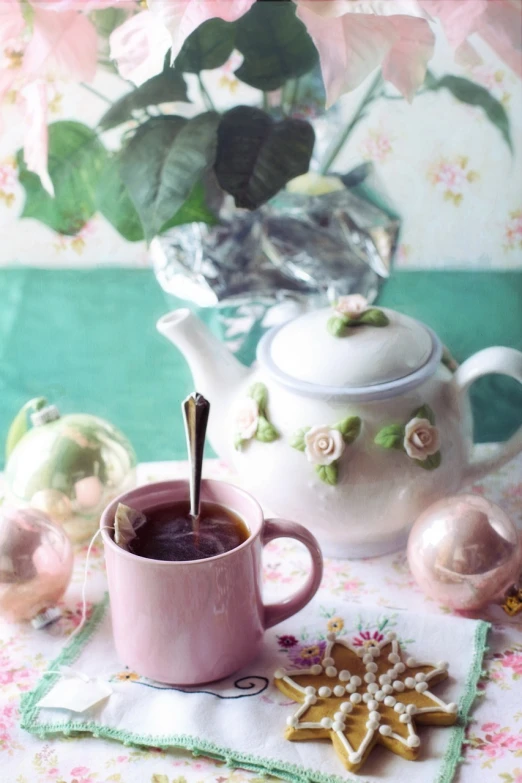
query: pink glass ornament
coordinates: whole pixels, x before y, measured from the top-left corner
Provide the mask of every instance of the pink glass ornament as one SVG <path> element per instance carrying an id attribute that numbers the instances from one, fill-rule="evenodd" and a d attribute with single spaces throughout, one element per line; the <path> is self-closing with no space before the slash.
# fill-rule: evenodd
<path id="1" fill-rule="evenodd" d="M 31 619 L 44 609 L 54 605 L 61 597 L 69 584 L 73 563 L 73 554 L 70 542 L 65 532 L 40 511 L 33 509 L 16 509 L 5 505 L 0 511 L 0 616 L 11 622 Z"/>
<path id="2" fill-rule="evenodd" d="M 492 601 L 499 600 L 518 579 L 522 566 L 522 545 L 515 526 L 501 508 L 482 497 L 470 494 L 447 497 L 431 506 L 416 520 L 409 536 L 407 553 L 409 565 L 414 577 L 424 592 L 439 602 L 453 609 L 466 611 L 477 609 Z"/>

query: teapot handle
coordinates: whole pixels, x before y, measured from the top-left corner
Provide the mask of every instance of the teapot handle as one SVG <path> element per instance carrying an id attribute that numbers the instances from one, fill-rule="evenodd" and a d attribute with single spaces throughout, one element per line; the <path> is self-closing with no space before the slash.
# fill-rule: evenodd
<path id="1" fill-rule="evenodd" d="M 513 378 L 522 384 L 522 353 L 514 349 L 505 347 L 490 347 L 476 353 L 467 360 L 459 367 L 454 376 L 454 382 L 460 395 L 465 394 L 472 383 L 481 377 L 490 374 L 502 374 Z M 470 454 L 463 478 L 464 484 L 468 484 L 480 479 L 503 465 L 522 451 L 522 425 L 513 436 L 504 443 L 496 445 L 493 452 L 486 456 L 478 457 L 475 447 Z"/>

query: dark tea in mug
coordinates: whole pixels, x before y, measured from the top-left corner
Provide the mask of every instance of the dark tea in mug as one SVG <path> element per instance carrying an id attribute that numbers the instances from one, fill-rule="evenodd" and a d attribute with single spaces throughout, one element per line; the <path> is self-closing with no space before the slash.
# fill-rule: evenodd
<path id="1" fill-rule="evenodd" d="M 200 513 L 197 526 L 189 513 L 190 507 L 188 500 L 151 511 L 146 512 L 146 522 L 136 530 L 137 536 L 129 543 L 129 551 L 136 555 L 150 559 L 169 561 L 190 561 L 214 557 L 236 548 L 249 538 L 249 530 L 239 515 L 224 506 L 212 502 L 202 501 L 200 507 Z"/>

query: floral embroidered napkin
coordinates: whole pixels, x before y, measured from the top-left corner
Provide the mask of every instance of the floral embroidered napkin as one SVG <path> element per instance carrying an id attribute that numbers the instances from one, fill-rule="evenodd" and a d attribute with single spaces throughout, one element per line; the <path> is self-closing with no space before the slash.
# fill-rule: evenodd
<path id="1" fill-rule="evenodd" d="M 63 668 L 65 678 L 72 671 L 110 684 L 111 695 L 83 712 L 39 706 L 41 699 L 52 694 L 61 677 L 57 672 L 44 676 L 34 691 L 22 697 L 22 727 L 42 737 L 86 732 L 131 744 L 156 747 L 182 747 L 197 753 L 224 760 L 229 764 L 299 782 L 321 783 L 390 781 L 400 783 L 451 783 L 459 759 L 466 721 L 477 689 L 489 624 L 460 618 L 358 607 L 335 600 L 335 615 L 331 595 L 324 590 L 299 614 L 266 633 L 262 654 L 247 668 L 221 682 L 194 688 L 176 688 L 149 681 L 122 666 L 114 651 L 107 600 L 97 606 L 84 630 L 66 646 L 59 657 L 48 667 L 51 673 Z M 329 633 L 347 641 L 355 651 L 384 643 L 388 634 L 397 639 L 404 661 L 411 656 L 420 661 L 449 662 L 449 677 L 433 690 L 445 705 L 454 702 L 458 705 L 459 722 L 451 727 L 418 726 L 420 750 L 418 763 L 408 761 L 377 745 L 356 777 L 346 772 L 330 741 L 289 742 L 284 736 L 288 716 L 294 715 L 299 705 L 272 685 L 275 670 L 305 671 L 323 659 Z M 361 682 L 361 693 L 368 685 Z"/>

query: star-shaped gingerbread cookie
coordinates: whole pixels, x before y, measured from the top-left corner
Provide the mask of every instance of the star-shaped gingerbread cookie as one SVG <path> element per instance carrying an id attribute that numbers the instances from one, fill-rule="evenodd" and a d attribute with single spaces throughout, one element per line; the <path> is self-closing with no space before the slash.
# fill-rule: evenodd
<path id="1" fill-rule="evenodd" d="M 447 704 L 432 693 L 432 688 L 447 677 L 448 664 L 444 662 L 433 664 L 417 661 L 410 657 L 403 659 L 395 633 L 370 636 L 358 647 L 330 632 L 321 662 L 306 668 L 280 669 L 275 672 L 275 684 L 285 695 L 299 703 L 299 707 L 287 720 L 286 739 L 296 741 L 329 738 L 348 771 L 357 772 L 366 760 L 374 745 L 380 744 L 406 759 L 413 760 L 418 756 L 420 741 L 415 724 L 449 726 L 457 721 L 457 704 Z"/>

